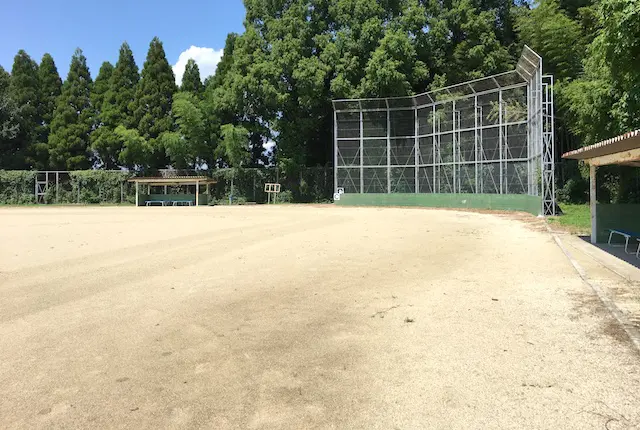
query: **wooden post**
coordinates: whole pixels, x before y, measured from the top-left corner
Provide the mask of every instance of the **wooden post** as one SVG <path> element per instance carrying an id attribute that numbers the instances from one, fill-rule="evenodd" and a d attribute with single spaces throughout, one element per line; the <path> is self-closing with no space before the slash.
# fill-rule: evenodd
<path id="1" fill-rule="evenodd" d="M 590 164 L 590 205 L 591 227 L 591 243 L 595 244 L 597 240 L 597 228 L 596 213 L 597 209 L 596 188 L 596 166 Z"/>
<path id="2" fill-rule="evenodd" d="M 136 206 L 139 206 L 139 182 L 137 181 L 135 181 L 135 185 L 136 197 L 135 202 Z"/>
<path id="3" fill-rule="evenodd" d="M 199 183 L 197 180 L 196 182 L 195 205 L 198 206 L 199 204 Z"/>

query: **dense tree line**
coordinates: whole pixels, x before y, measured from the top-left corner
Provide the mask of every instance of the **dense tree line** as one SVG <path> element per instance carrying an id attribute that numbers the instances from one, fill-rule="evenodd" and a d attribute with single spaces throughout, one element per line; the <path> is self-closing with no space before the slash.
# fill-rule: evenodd
<path id="1" fill-rule="evenodd" d="M 93 82 L 81 50 L 74 53 L 68 77 L 62 85 L 52 58 L 46 54 L 39 65 L 21 50 L 16 57 L 10 74 L 0 69 L 0 168 L 49 168 L 68 169 L 125 167 L 135 169 L 236 165 L 255 166 L 275 161 L 285 172 L 301 166 L 328 165 L 332 159 L 332 99 L 350 97 L 401 96 L 512 69 L 525 43 L 543 56 L 545 72 L 556 75 L 557 133 L 573 147 L 592 143 L 640 126 L 640 9 L 636 0 L 543 0 L 535 4 L 520 0 L 245 0 L 246 16 L 244 33 L 229 35 L 216 74 L 202 83 L 196 62 L 189 60 L 179 89 L 159 39 L 152 40 L 146 59 L 140 71 L 127 44 L 122 45 L 117 64 L 104 63 Z M 564 195 L 581 200 L 586 189 L 582 173 L 577 170 L 564 177 Z M 272 141 L 276 144 L 272 160 L 265 159 L 263 144 Z M 617 191 L 617 199 L 629 199 L 629 192 Z M 611 169 L 608 173 L 619 179 L 623 173 Z"/>
<path id="2" fill-rule="evenodd" d="M 121 46 L 117 63 L 104 62 L 93 81 L 83 52 L 78 48 L 72 57 L 67 78 L 62 83 L 52 56 L 45 54 L 39 65 L 23 50 L 17 54 L 10 74 L 0 67 L 0 169 L 36 169 L 77 170 L 94 168 L 146 170 L 173 166 L 177 168 L 198 168 L 230 165 L 232 159 L 236 166 L 250 166 L 250 157 L 237 157 L 238 152 L 248 154 L 249 131 L 233 124 L 224 124 L 235 139 L 224 142 L 223 129 L 210 99 L 205 100 L 205 91 L 196 62 L 188 61 L 181 88 L 177 88 L 173 71 L 166 58 L 162 43 L 155 37 L 151 42 L 145 63 L 140 71 L 126 42 Z"/>

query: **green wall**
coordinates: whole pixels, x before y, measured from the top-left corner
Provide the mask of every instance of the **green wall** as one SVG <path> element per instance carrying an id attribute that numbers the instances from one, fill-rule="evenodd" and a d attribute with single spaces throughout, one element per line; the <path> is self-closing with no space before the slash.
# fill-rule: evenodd
<path id="1" fill-rule="evenodd" d="M 145 206 L 145 201 L 150 200 L 162 200 L 166 201 L 181 200 L 191 200 L 195 202 L 195 194 L 139 194 L 139 199 L 138 206 Z M 198 198 L 198 202 L 200 206 L 208 204 L 208 196 L 205 194 L 200 194 Z"/>
<path id="2" fill-rule="evenodd" d="M 537 215 L 541 212 L 541 198 L 536 196 L 509 194 L 417 194 L 408 193 L 372 194 L 343 194 L 336 204 L 350 206 L 408 206 L 454 208 L 467 208 L 520 211 L 528 212 Z"/>
<path id="3" fill-rule="evenodd" d="M 606 243 L 608 239 L 609 233 L 606 229 L 619 229 L 639 233 L 640 235 L 640 204 L 597 204 L 596 213 L 597 239 L 597 243 Z M 621 238 L 613 236 L 617 241 Z"/>

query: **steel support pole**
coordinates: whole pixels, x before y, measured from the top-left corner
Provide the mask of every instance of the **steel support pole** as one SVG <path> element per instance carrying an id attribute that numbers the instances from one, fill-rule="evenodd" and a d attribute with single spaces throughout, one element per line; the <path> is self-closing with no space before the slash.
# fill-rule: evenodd
<path id="1" fill-rule="evenodd" d="M 199 204 L 199 181 L 196 181 L 195 188 L 195 205 L 198 206 Z"/>
<path id="2" fill-rule="evenodd" d="M 502 90 L 499 90 L 499 139 L 498 143 L 499 157 L 499 168 L 500 190 L 500 194 L 503 194 L 503 180 L 504 182 L 503 173 L 503 115 L 502 111 L 503 105 Z"/>
<path id="3" fill-rule="evenodd" d="M 334 188 L 334 193 L 337 192 L 338 184 L 338 134 L 337 113 L 334 109 L 334 112 L 334 150 Z"/>
<path id="4" fill-rule="evenodd" d="M 481 162 L 479 166 L 480 171 L 479 172 L 479 177 L 480 193 L 484 193 L 484 180 L 483 176 L 484 168 L 484 162 L 485 162 L 484 158 L 483 135 L 483 127 L 482 129 L 483 121 L 483 110 L 482 106 L 479 106 L 478 116 L 479 122 L 479 130 L 478 149 L 480 160 Z"/>
<path id="5" fill-rule="evenodd" d="M 597 210 L 596 185 L 596 166 L 590 164 L 590 206 L 591 228 L 591 243 L 595 244 L 597 240 L 597 218 L 596 214 Z"/>
<path id="6" fill-rule="evenodd" d="M 432 108 L 432 123 L 433 121 L 432 128 L 433 132 L 432 145 L 433 158 L 432 160 L 433 166 L 433 170 L 432 174 L 433 178 L 432 187 L 432 192 L 435 193 L 439 192 L 439 185 L 437 190 L 436 187 L 436 163 L 438 162 L 436 158 L 439 153 L 439 135 L 436 141 L 436 132 L 437 128 L 436 123 L 437 119 L 436 118 L 436 109 L 435 104 Z M 436 152 L 436 145 L 438 145 L 438 152 Z M 438 168 L 438 174 L 439 172 L 439 166 Z"/>
<path id="7" fill-rule="evenodd" d="M 391 127 L 390 112 L 387 108 L 387 193 L 391 193 L 391 153 L 390 155 L 391 149 Z"/>
<path id="8" fill-rule="evenodd" d="M 56 171 L 56 197 L 55 199 L 56 203 L 59 203 L 59 173 L 60 172 Z"/>
<path id="9" fill-rule="evenodd" d="M 139 206 L 139 182 L 137 181 L 135 181 L 135 205 L 138 206 Z"/>
<path id="10" fill-rule="evenodd" d="M 504 129 L 503 138 L 504 142 L 503 146 L 504 150 L 504 158 L 505 182 L 504 186 L 505 194 L 509 194 L 509 190 L 508 159 L 508 128 L 505 124 Z M 506 107 L 505 109 L 505 118 L 506 116 Z"/>
<path id="11" fill-rule="evenodd" d="M 532 169 L 533 163 L 533 152 L 531 146 L 531 133 L 532 129 L 531 124 L 531 90 L 529 82 L 527 85 L 527 156 L 528 160 L 527 164 L 528 172 L 528 195 L 534 195 L 533 190 L 533 173 Z"/>
<path id="12" fill-rule="evenodd" d="M 475 178 L 475 187 L 474 192 L 477 194 L 479 190 L 478 187 L 478 127 L 478 101 L 477 96 L 474 96 L 474 160 L 475 166 L 474 164 Z"/>
<path id="13" fill-rule="evenodd" d="M 364 156 L 363 158 L 364 151 L 364 147 L 363 124 L 363 113 L 364 112 L 360 111 L 359 116 L 359 128 L 360 140 L 359 144 L 360 172 L 360 194 L 364 193 Z"/>
<path id="14" fill-rule="evenodd" d="M 418 109 L 414 106 L 414 121 L 415 119 L 414 126 L 414 170 L 415 180 L 414 185 L 415 183 L 414 191 L 416 194 L 419 193 L 419 166 L 418 168 L 419 162 L 419 137 L 418 139 L 419 132 L 419 128 Z"/>
<path id="15" fill-rule="evenodd" d="M 457 171 L 458 165 L 456 155 L 457 138 L 456 131 L 457 130 L 456 123 L 456 104 L 454 99 L 452 102 L 452 158 L 453 162 L 452 167 L 452 190 L 453 194 L 458 193 L 457 186 Z"/>

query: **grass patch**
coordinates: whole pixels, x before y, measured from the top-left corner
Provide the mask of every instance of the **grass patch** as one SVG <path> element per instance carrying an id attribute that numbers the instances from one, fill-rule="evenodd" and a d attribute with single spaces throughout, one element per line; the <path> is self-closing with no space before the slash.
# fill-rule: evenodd
<path id="1" fill-rule="evenodd" d="M 590 234 L 591 228 L 590 210 L 588 204 L 560 204 L 560 207 L 565 215 L 549 217 L 549 221 L 552 225 L 560 227 L 574 233 L 585 234 Z"/>

